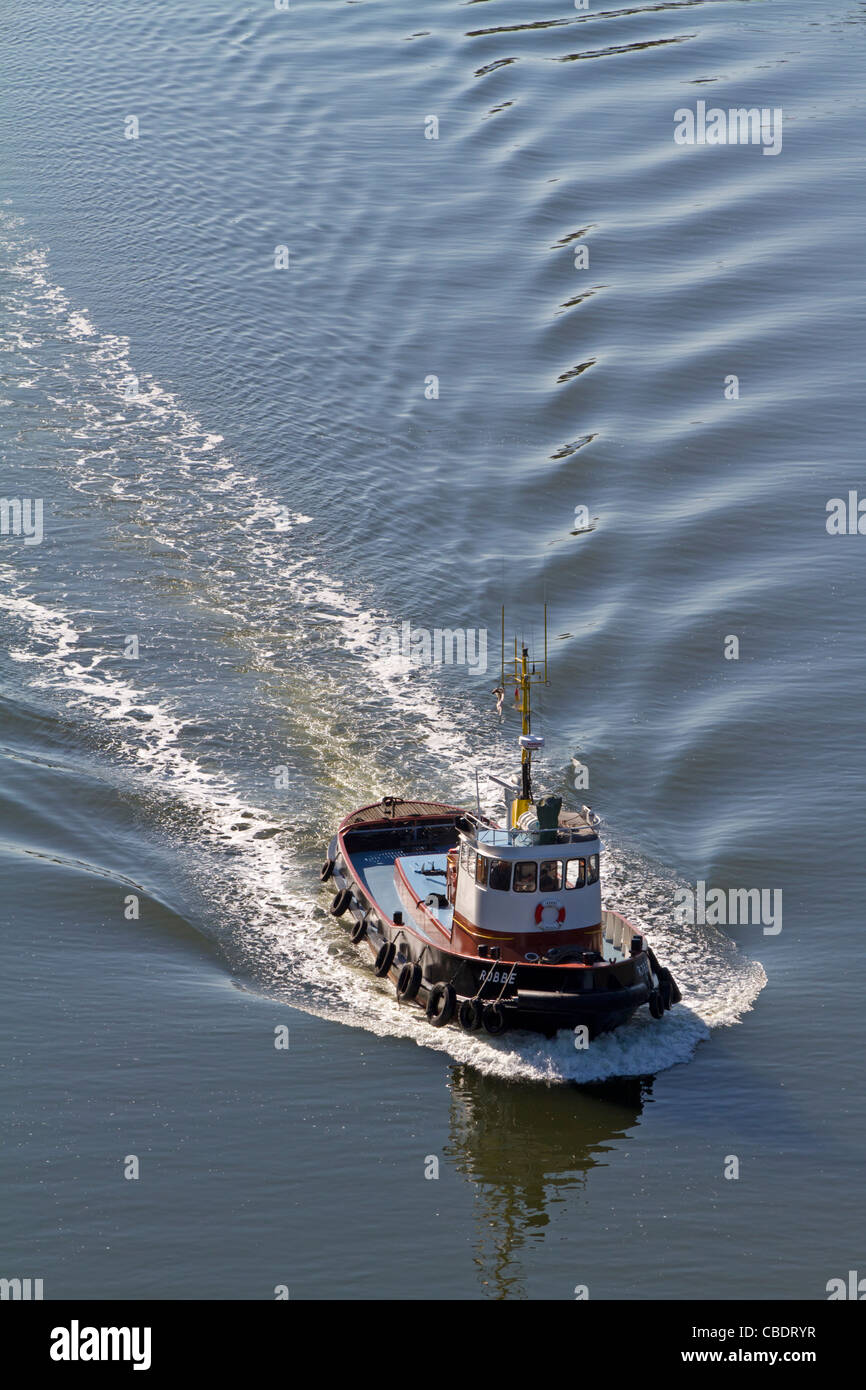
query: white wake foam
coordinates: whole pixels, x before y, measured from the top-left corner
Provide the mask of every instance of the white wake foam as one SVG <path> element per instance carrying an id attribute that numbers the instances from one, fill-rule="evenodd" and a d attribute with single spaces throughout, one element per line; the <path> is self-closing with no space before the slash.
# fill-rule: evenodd
<path id="1" fill-rule="evenodd" d="M 700 940 L 667 925 L 675 884 L 635 855 L 608 849 L 606 887 L 610 904 L 650 931 L 655 949 L 679 981 L 685 1001 L 659 1022 L 642 1012 L 625 1027 L 578 1052 L 570 1033 L 549 1041 L 526 1035 L 492 1039 L 430 1028 L 419 1010 L 398 1006 L 392 993 L 363 970 L 326 914 L 306 861 L 272 833 L 280 824 L 274 813 L 251 805 L 231 776 L 203 769 L 182 716 L 163 696 L 136 684 L 99 649 L 90 630 L 59 606 L 38 601 L 11 566 L 2 567 L 0 607 L 19 629 L 9 653 L 18 664 L 32 666 L 31 683 L 111 731 L 118 751 L 136 766 L 138 777 L 165 797 L 195 810 L 195 830 L 221 867 L 220 911 L 261 987 L 312 1013 L 383 1036 L 405 1037 L 490 1075 L 555 1082 L 589 1082 L 654 1072 L 687 1060 L 711 1028 L 735 1023 L 749 1009 L 766 980 L 761 966 L 744 957 L 723 934 L 707 929 Z M 342 647 L 358 665 L 364 681 L 354 683 L 353 699 L 379 709 L 384 704 L 396 721 L 418 727 L 427 754 L 443 765 L 465 769 L 463 781 L 455 771 L 452 794 L 461 801 L 473 792 L 469 726 L 456 723 L 431 674 L 406 676 L 383 658 L 375 636 L 394 618 L 371 610 L 339 580 L 322 575 L 317 555 L 298 553 L 297 534 L 311 519 L 269 495 L 256 478 L 219 449 L 223 437 L 203 427 L 172 393 L 149 378 L 140 380 L 138 397 L 127 405 L 122 394 L 134 372 L 128 340 L 99 332 L 86 312 L 72 307 L 63 291 L 50 283 L 45 254 L 22 244 L 11 226 L 12 274 L 21 291 L 12 298 L 14 348 L 38 374 L 20 378 L 19 387 L 39 381 L 40 321 L 49 320 L 51 340 L 69 348 L 61 371 L 76 402 L 74 488 L 96 506 L 106 492 L 147 502 L 150 535 L 183 554 L 187 540 L 174 515 L 160 511 L 160 482 L 170 479 L 173 498 L 187 487 L 199 515 L 238 495 L 232 544 L 243 547 L 248 561 L 268 573 L 268 590 L 279 595 L 281 610 L 301 609 L 335 626 Z M 221 594 L 227 610 L 249 619 L 248 595 L 234 595 L 227 583 Z M 130 476 L 128 458 L 140 460 L 141 476 Z"/>

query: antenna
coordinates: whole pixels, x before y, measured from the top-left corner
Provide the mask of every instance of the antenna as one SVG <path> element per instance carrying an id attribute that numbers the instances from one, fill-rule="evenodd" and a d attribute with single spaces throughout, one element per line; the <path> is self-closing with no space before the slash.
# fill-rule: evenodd
<path id="1" fill-rule="evenodd" d="M 544 685 L 548 684 L 548 632 L 547 609 L 547 603 L 545 599 L 544 606 Z"/>
<path id="2" fill-rule="evenodd" d="M 500 685 L 504 690 L 505 680 L 505 606 L 503 602 L 501 609 L 501 674 Z"/>
<path id="3" fill-rule="evenodd" d="M 515 798 L 516 794 L 514 787 L 492 774 L 488 774 L 489 780 L 500 786 L 505 791 L 505 818 L 508 843 L 512 844 L 512 804 Z M 494 834 L 494 844 L 496 843 Z"/>

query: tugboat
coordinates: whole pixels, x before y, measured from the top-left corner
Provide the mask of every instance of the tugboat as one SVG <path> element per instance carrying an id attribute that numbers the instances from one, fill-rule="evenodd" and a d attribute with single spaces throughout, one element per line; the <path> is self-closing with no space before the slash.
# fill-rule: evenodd
<path id="1" fill-rule="evenodd" d="M 514 644 L 514 662 L 504 662 L 504 613 L 502 675 L 496 694 L 501 712 L 506 675 L 515 682 L 515 702 L 522 715 L 520 786 L 505 788 L 507 809 L 504 828 L 480 812 L 457 805 L 387 796 L 346 816 L 332 839 L 319 877 L 336 888 L 329 913 L 350 923 L 351 941 L 372 956 L 374 975 L 393 981 L 399 1002 L 423 1008 L 432 1027 L 456 1024 L 465 1031 L 500 1035 L 508 1029 L 532 1030 L 550 1037 L 561 1029 L 584 1030 L 587 1041 L 624 1023 L 645 1003 L 656 1020 L 681 1000 L 680 992 L 669 970 L 659 964 L 645 936 L 618 913 L 601 907 L 599 818 L 585 805 L 578 811 L 563 810 L 560 796 L 533 797 L 530 760 L 545 741 L 531 732 L 531 687 L 548 679 L 546 610 L 543 670 L 538 670 L 526 646 Z"/>

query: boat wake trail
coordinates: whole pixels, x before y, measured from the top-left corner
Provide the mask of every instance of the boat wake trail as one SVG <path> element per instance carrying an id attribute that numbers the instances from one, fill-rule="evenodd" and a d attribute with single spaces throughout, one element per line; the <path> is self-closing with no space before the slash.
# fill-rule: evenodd
<path id="1" fill-rule="evenodd" d="M 384 661 L 375 637 L 390 615 L 369 610 L 357 580 L 339 578 L 315 544 L 316 520 L 290 507 L 234 459 L 171 391 L 142 376 L 133 400 L 124 393 L 134 373 L 129 341 L 100 330 L 51 280 L 46 260 L 4 213 L 1 242 L 9 319 L 4 380 L 14 430 L 38 420 L 43 442 L 40 486 L 50 488 L 69 530 L 63 546 L 53 546 L 50 584 L 31 550 L 17 549 L 0 569 L 0 603 L 10 675 L 67 721 L 106 779 L 141 797 L 157 832 L 168 834 L 206 909 L 196 927 L 218 943 L 231 967 L 261 991 L 312 1014 L 383 1036 L 406 1038 L 499 1078 L 586 1082 L 651 1073 L 687 1060 L 710 1029 L 735 1023 L 752 1005 L 766 978 L 721 932 L 669 926 L 675 882 L 607 837 L 606 901 L 645 928 L 682 988 L 683 1004 L 658 1021 L 643 1016 L 579 1053 L 570 1034 L 548 1040 L 514 1034 L 496 1040 L 432 1028 L 419 1010 L 398 1006 L 392 993 L 361 966 L 343 931 L 327 914 L 315 872 L 336 821 L 355 804 L 424 785 L 426 794 L 464 801 L 474 790 L 472 769 L 496 732 L 495 718 L 473 722 L 435 672 L 404 674 Z M 118 633 L 150 632 L 149 661 L 136 668 L 122 658 Z M 288 769 L 290 793 L 279 789 L 279 769 Z"/>

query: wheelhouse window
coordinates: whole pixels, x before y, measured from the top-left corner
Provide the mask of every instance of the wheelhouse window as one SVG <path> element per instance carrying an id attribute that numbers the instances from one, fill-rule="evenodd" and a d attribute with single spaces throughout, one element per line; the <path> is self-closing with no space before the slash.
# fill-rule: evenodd
<path id="1" fill-rule="evenodd" d="M 522 861 L 515 864 L 513 886 L 514 892 L 536 892 L 536 872 L 537 866 L 535 861 Z"/>
<path id="2" fill-rule="evenodd" d="M 511 883 L 511 861 L 496 859 L 490 861 L 489 876 L 489 888 L 501 891 L 509 891 Z"/>
<path id="3" fill-rule="evenodd" d="M 461 847 L 461 857 L 460 866 L 462 871 L 471 878 L 475 876 L 475 870 L 476 852 L 464 841 Z"/>
<path id="4" fill-rule="evenodd" d="M 581 858 L 571 858 L 566 863 L 565 885 L 567 889 L 573 889 L 583 887 L 585 882 L 585 861 Z"/>
<path id="5" fill-rule="evenodd" d="M 591 855 L 587 861 L 587 883 L 592 884 L 598 882 L 599 878 L 599 855 Z"/>
<path id="6" fill-rule="evenodd" d="M 539 867 L 539 879 L 538 884 L 540 892 L 551 892 L 558 891 L 562 885 L 562 860 L 551 860 L 549 861 L 542 861 Z"/>
<path id="7" fill-rule="evenodd" d="M 476 858 L 475 875 L 476 883 L 485 887 L 487 886 L 490 860 L 482 854 L 478 854 Z"/>

